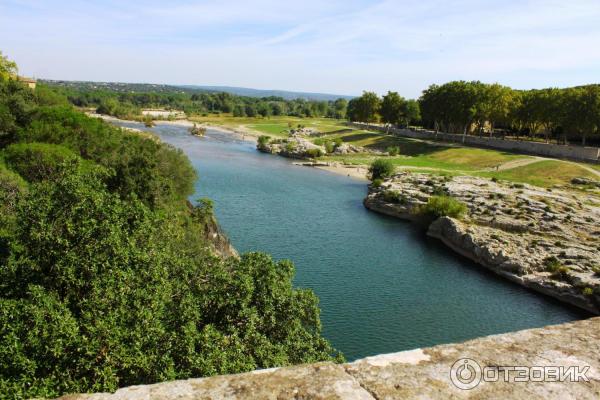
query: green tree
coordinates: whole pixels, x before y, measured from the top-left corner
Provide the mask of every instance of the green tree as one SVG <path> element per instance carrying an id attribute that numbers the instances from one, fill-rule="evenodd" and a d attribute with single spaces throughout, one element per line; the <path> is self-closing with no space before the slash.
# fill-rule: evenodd
<path id="1" fill-rule="evenodd" d="M 405 106 L 406 100 L 402 97 L 396 92 L 389 92 L 383 96 L 380 107 L 379 112 L 380 113 L 382 122 L 393 125 L 398 125 L 407 119 L 404 116 Z"/>
<path id="2" fill-rule="evenodd" d="M 360 97 L 352 99 L 348 104 L 347 115 L 351 121 L 364 122 L 377 122 L 377 114 L 379 110 L 381 101 L 375 92 L 365 92 Z"/>
<path id="3" fill-rule="evenodd" d="M 402 114 L 401 123 L 407 126 L 412 123 L 417 123 L 421 118 L 420 107 L 418 101 L 410 99 L 403 103 L 401 112 Z"/>
<path id="4" fill-rule="evenodd" d="M 6 56 L 3 56 L 0 50 L 0 80 L 7 80 L 11 77 L 16 76 L 18 71 L 17 64 L 13 61 L 9 60 Z"/>
<path id="5" fill-rule="evenodd" d="M 338 119 L 342 119 L 346 117 L 347 108 L 348 104 L 348 101 L 342 98 L 341 98 L 334 100 L 333 109 L 334 111 L 332 117 Z"/>

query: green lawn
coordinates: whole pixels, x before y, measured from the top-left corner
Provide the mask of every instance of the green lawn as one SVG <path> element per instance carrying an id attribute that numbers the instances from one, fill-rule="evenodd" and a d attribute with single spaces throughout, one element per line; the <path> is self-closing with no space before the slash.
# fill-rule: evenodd
<path id="1" fill-rule="evenodd" d="M 341 138 L 343 142 L 357 146 L 384 151 L 391 146 L 399 146 L 400 155 L 388 158 L 398 167 L 409 170 L 439 174 L 468 174 L 516 182 L 527 183 L 543 187 L 549 187 L 555 185 L 567 184 L 575 177 L 599 178 L 591 172 L 574 163 L 550 160 L 542 161 L 502 171 L 493 171 L 497 166 L 515 160 L 532 158 L 528 156 L 489 149 L 472 148 L 400 137 L 350 128 L 343 121 L 325 118 L 302 118 L 285 116 L 265 118 L 238 118 L 227 115 L 213 115 L 205 117 L 193 117 L 193 121 L 231 127 L 242 127 L 253 130 L 258 133 L 276 137 L 287 137 L 288 124 L 295 128 L 298 124 L 315 129 L 322 133 L 321 137 L 332 139 Z M 367 154 L 335 155 L 324 156 L 323 161 L 335 161 L 353 165 L 369 165 L 377 156 Z M 587 166 L 600 171 L 600 164 L 586 164 Z"/>
<path id="2" fill-rule="evenodd" d="M 304 118 L 284 116 L 275 116 L 266 118 L 260 117 L 248 118 L 250 117 L 235 117 L 225 114 L 220 115 L 211 115 L 204 117 L 193 117 L 189 119 L 195 122 L 213 124 L 232 128 L 241 127 L 251 129 L 258 133 L 276 137 L 286 137 L 290 124 L 294 129 L 299 125 L 309 128 L 312 128 L 324 134 L 329 134 L 351 129 L 345 125 L 345 120 L 338 120 L 327 118 Z"/>
<path id="3" fill-rule="evenodd" d="M 500 164 L 513 160 L 529 158 L 528 156 L 513 154 L 492 150 L 472 148 L 446 147 L 415 141 L 410 141 L 418 143 L 411 143 L 411 151 L 408 153 L 417 154 L 413 156 L 407 155 L 406 147 L 400 146 L 401 155 L 392 157 L 387 157 L 397 166 L 401 166 L 434 169 L 439 169 L 449 171 L 476 171 L 489 168 L 493 168 Z M 337 161 L 349 164 L 359 164 L 368 165 L 377 157 L 361 154 L 353 155 L 327 156 L 324 158 L 331 161 Z"/>
<path id="4" fill-rule="evenodd" d="M 598 179 L 594 174 L 574 163 L 549 160 L 544 160 L 531 164 L 516 168 L 498 172 L 491 172 L 477 173 L 477 175 L 489 177 L 516 182 L 528 183 L 534 185 L 544 187 L 550 187 L 554 185 L 560 185 L 569 184 L 572 179 L 578 177 L 584 177 L 594 179 Z"/>

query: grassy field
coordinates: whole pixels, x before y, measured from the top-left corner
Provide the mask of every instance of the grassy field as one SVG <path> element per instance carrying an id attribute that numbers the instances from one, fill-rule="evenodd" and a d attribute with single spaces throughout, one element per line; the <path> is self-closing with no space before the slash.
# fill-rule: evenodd
<path id="1" fill-rule="evenodd" d="M 320 137 L 333 140 L 339 138 L 345 143 L 370 149 L 384 151 L 391 146 L 397 146 L 400 150 L 399 156 L 384 156 L 391 160 L 396 167 L 407 170 L 440 174 L 468 174 L 547 187 L 567 184 L 575 177 L 599 178 L 589 168 L 600 171 L 600 164 L 580 164 L 555 160 L 542 160 L 525 165 L 518 166 L 520 160 L 526 161 L 535 159 L 529 156 L 495 150 L 474 148 L 386 135 L 382 133 L 354 129 L 347 126 L 344 121 L 322 118 L 275 117 L 265 118 L 236 118 L 229 115 L 212 116 L 191 118 L 196 122 L 202 122 L 232 128 L 241 128 L 274 137 L 287 137 L 288 127 L 296 128 L 299 124 L 322 132 Z M 326 155 L 322 160 L 354 165 L 368 165 L 379 156 L 367 153 L 346 155 Z M 517 162 L 514 168 L 503 169 L 502 164 Z"/>
<path id="2" fill-rule="evenodd" d="M 478 173 L 480 176 L 495 177 L 499 179 L 516 182 L 521 182 L 543 187 L 550 187 L 556 185 L 560 185 L 569 184 L 572 179 L 578 177 L 583 177 L 597 180 L 598 177 L 589 171 L 574 163 L 563 162 L 558 160 L 544 160 L 520 167 L 497 172 L 488 172 Z"/>
<path id="3" fill-rule="evenodd" d="M 299 125 L 317 130 L 325 134 L 331 134 L 349 129 L 345 124 L 345 120 L 338 120 L 326 118 L 304 118 L 284 116 L 268 117 L 270 118 L 256 117 L 253 118 L 245 117 L 240 118 L 225 114 L 202 117 L 193 117 L 189 119 L 195 122 L 212 124 L 232 128 L 244 128 L 249 129 L 258 133 L 276 137 L 288 137 L 287 131 L 290 127 L 295 128 Z"/>

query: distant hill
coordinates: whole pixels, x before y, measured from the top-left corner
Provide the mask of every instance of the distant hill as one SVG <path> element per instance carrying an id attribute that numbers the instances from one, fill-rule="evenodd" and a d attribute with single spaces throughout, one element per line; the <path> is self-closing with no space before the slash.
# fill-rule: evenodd
<path id="1" fill-rule="evenodd" d="M 269 90 L 246 88 L 240 87 L 218 86 L 184 85 L 180 87 L 186 88 L 210 91 L 213 92 L 225 92 L 241 96 L 254 97 L 280 97 L 289 100 L 297 99 L 299 98 L 309 100 L 327 101 L 342 98 L 349 100 L 357 96 L 329 94 L 325 93 L 301 92 L 278 90 Z"/>
<path id="2" fill-rule="evenodd" d="M 169 92 L 192 93 L 207 92 L 211 93 L 220 92 L 224 92 L 240 96 L 255 97 L 259 98 L 266 97 L 279 97 L 289 100 L 300 99 L 323 101 L 335 100 L 339 98 L 350 99 L 356 96 L 328 94 L 324 93 L 298 92 L 278 90 L 265 90 L 239 87 L 219 86 L 177 85 L 137 83 L 103 82 L 79 81 L 47 80 L 39 80 L 42 82 L 51 85 L 91 90 L 100 89 L 122 92 Z"/>

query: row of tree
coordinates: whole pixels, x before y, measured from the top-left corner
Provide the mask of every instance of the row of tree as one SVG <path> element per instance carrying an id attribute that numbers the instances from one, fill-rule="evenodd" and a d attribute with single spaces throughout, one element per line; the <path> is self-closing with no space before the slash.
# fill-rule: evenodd
<path id="1" fill-rule="evenodd" d="M 417 101 L 404 99 L 395 92 L 389 92 L 380 99 L 374 92 L 367 92 L 349 102 L 347 115 L 350 120 L 365 122 L 380 122 L 396 125 L 418 124 L 438 131 L 467 134 L 512 134 L 533 138 L 541 136 L 548 140 L 552 137 L 565 142 L 569 139 L 580 139 L 584 146 L 590 136 L 595 141 L 600 140 L 600 85 L 589 85 L 564 89 L 552 88 L 536 90 L 517 90 L 498 84 L 487 84 L 477 81 L 454 81 L 441 85 L 431 85 Z"/>
<path id="2" fill-rule="evenodd" d="M 206 115 L 212 113 L 230 113 L 236 117 L 261 117 L 280 116 L 313 117 L 327 117 L 341 119 L 346 117 L 347 100 L 341 98 L 334 101 L 320 101 L 301 99 L 288 100 L 275 96 L 259 98 L 244 96 L 239 96 L 224 92 L 206 92 L 198 91 L 191 93 L 182 91 L 162 92 L 126 92 L 113 90 L 109 87 L 91 89 L 86 85 L 79 86 L 72 84 L 67 87 L 51 83 L 54 89 L 65 95 L 71 103 L 79 107 L 97 108 L 99 112 L 123 118 L 139 115 L 144 108 L 163 108 L 183 111 L 188 115 Z"/>
<path id="3" fill-rule="evenodd" d="M 348 119 L 352 121 L 371 122 L 375 122 L 380 121 L 384 123 L 399 126 L 404 126 L 420 122 L 420 110 L 418 102 L 414 100 L 404 98 L 396 92 L 389 92 L 381 98 L 374 92 L 364 92 L 362 96 L 353 99 L 348 103 L 347 112 Z"/>
<path id="4" fill-rule="evenodd" d="M 452 132 L 472 132 L 481 133 L 485 130 L 491 134 L 498 128 L 530 136 L 543 135 L 547 140 L 551 137 L 562 138 L 581 138 L 584 146 L 588 137 L 600 134 L 600 85 L 590 85 L 563 89 L 553 88 L 523 91 L 496 84 L 486 84 L 476 81 L 471 82 L 455 81 L 440 86 L 433 85 L 423 92 L 420 101 L 424 123 L 431 128 Z"/>

